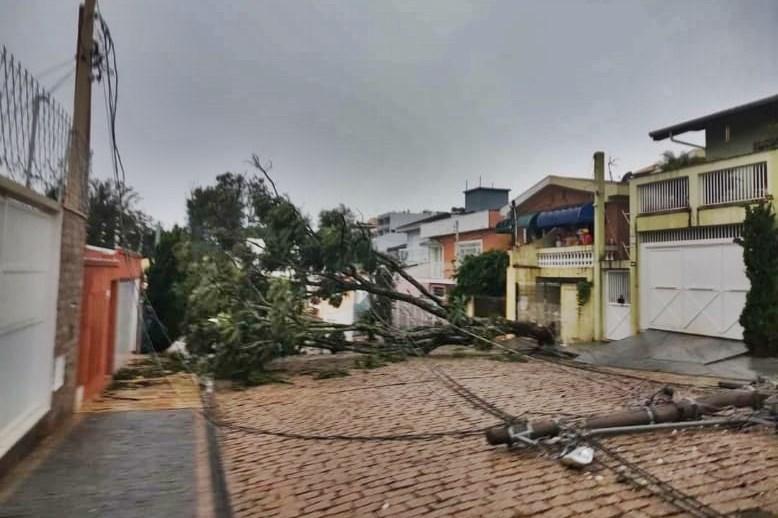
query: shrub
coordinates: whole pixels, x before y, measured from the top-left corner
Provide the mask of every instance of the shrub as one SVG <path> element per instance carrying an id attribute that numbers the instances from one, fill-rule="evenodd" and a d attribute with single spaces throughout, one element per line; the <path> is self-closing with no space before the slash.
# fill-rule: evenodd
<path id="1" fill-rule="evenodd" d="M 750 352 L 757 356 L 778 356 L 778 230 L 775 225 L 775 216 L 772 203 L 763 202 L 751 207 L 747 207 L 742 237 L 735 241 L 743 247 L 743 256 L 750 287 L 739 321 L 743 328 L 744 341 Z"/>

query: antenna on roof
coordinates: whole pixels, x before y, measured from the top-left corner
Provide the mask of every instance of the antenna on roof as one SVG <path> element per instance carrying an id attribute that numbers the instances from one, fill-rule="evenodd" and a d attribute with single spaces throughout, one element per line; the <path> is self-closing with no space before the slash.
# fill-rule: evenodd
<path id="1" fill-rule="evenodd" d="M 482 178 L 479 174 L 479 188 L 481 187 L 482 183 Z"/>
<path id="2" fill-rule="evenodd" d="M 468 181 L 466 178 L 465 183 L 465 189 L 467 192 L 468 188 Z"/>

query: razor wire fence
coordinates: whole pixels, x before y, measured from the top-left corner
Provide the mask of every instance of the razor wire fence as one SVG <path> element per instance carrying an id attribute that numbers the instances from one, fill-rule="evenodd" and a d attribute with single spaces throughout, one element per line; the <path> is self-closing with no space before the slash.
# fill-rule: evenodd
<path id="1" fill-rule="evenodd" d="M 0 174 L 43 195 L 56 200 L 60 199 L 65 181 L 71 130 L 71 119 L 68 113 L 10 51 L 4 45 L 0 51 Z"/>

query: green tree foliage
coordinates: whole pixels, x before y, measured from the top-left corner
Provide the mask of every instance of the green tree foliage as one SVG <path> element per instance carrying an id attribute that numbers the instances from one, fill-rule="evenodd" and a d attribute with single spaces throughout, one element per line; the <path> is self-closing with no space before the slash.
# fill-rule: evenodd
<path id="1" fill-rule="evenodd" d="M 668 171 L 690 166 L 695 164 L 704 162 L 705 160 L 704 156 L 699 156 L 689 153 L 681 153 L 677 155 L 672 150 L 667 150 L 662 155 L 662 160 L 660 164 L 662 171 Z"/>
<path id="2" fill-rule="evenodd" d="M 416 353 L 425 353 L 443 344 L 473 343 L 473 334 L 490 337 L 509 332 L 524 336 L 535 336 L 541 344 L 553 340 L 549 332 L 532 324 L 476 321 L 467 317 L 460 306 L 445 303 L 407 274 L 399 260 L 374 250 L 371 235 L 350 210 L 343 206 L 321 212 L 314 225 L 286 196 L 279 194 L 266 166 L 254 156 L 254 165 L 262 176 L 236 175 L 219 175 L 216 185 L 195 189 L 187 203 L 191 244 L 175 257 L 188 265 L 183 291 L 187 294 L 185 333 L 188 347 L 213 375 L 252 384 L 266 378 L 265 365 L 271 358 L 296 353 L 303 347 L 316 347 L 333 351 L 350 350 L 375 354 L 405 354 L 411 346 Z M 311 300 L 324 300 L 337 306 L 345 294 L 359 290 L 370 294 L 372 308 L 364 318 L 348 325 L 323 322 L 312 313 Z M 400 331 L 390 325 L 391 307 L 396 300 L 417 306 L 440 319 L 440 325 Z M 418 289 L 420 296 L 399 292 L 394 289 L 394 282 L 400 276 Z M 501 287 L 491 286 L 485 293 L 503 293 L 507 260 L 505 256 L 497 278 Z M 349 342 L 345 337 L 350 331 L 359 338 Z"/>
<path id="3" fill-rule="evenodd" d="M 91 179 L 89 186 L 89 211 L 87 223 L 87 244 L 112 249 L 120 247 L 141 253 L 144 257 L 152 252 L 154 240 L 154 232 L 152 226 L 151 218 L 136 207 L 139 197 L 137 193 L 129 186 L 109 180 Z"/>
<path id="4" fill-rule="evenodd" d="M 147 285 L 146 295 L 159 321 L 151 316 L 147 320 L 150 338 L 155 350 L 162 351 L 170 345 L 168 339 L 175 340 L 182 334 L 182 329 L 186 307 L 186 293 L 185 288 L 187 265 L 185 261 L 186 249 L 189 245 L 189 239 L 185 229 L 175 225 L 170 231 L 161 231 L 159 241 L 150 258 L 150 265 L 146 273 Z"/>
<path id="5" fill-rule="evenodd" d="M 743 247 L 743 256 L 746 268 L 746 273 L 751 286 L 746 298 L 746 303 L 739 320 L 744 330 L 744 342 L 752 354 L 759 356 L 778 356 L 778 235 L 772 203 L 763 202 L 751 207 L 747 207 L 742 237 L 736 241 Z"/>
<path id="6" fill-rule="evenodd" d="M 477 296 L 483 296 L 504 297 L 506 288 L 506 273 L 509 261 L 508 255 L 505 251 L 497 250 L 491 250 L 479 255 L 467 256 L 456 270 L 456 285 L 453 291 L 454 296 L 462 296 L 466 297 Z"/>
<path id="7" fill-rule="evenodd" d="M 211 186 L 198 187 L 192 191 L 186 205 L 190 232 L 194 243 L 216 243 L 224 250 L 228 251 L 248 237 L 246 233 L 249 214 L 247 212 L 247 197 L 252 185 L 252 180 L 243 175 L 229 172 L 216 177 L 216 184 Z"/>

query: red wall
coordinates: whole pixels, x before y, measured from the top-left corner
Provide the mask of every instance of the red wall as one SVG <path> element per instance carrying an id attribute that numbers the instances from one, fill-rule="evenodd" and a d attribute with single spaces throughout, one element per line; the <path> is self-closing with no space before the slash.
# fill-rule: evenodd
<path id="1" fill-rule="evenodd" d="M 113 362 L 115 313 L 118 281 L 125 280 L 140 279 L 142 270 L 140 256 L 120 250 L 114 252 L 87 247 L 84 253 L 84 271 L 77 385 L 84 387 L 83 400 L 86 401 L 103 389 L 110 378 Z"/>

